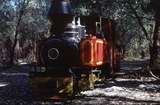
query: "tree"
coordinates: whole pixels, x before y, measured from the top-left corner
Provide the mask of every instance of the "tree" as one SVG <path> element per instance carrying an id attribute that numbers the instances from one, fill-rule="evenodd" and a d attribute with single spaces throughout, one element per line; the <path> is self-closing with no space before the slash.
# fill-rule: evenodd
<path id="1" fill-rule="evenodd" d="M 125 53 L 126 49 L 132 49 L 131 53 L 133 50 L 136 50 L 133 52 L 137 53 L 137 49 L 139 54 L 140 53 L 143 46 L 140 45 L 148 44 L 151 40 L 150 39 L 150 35 L 149 33 L 152 29 L 150 25 L 152 23 L 150 19 L 151 17 L 150 15 L 146 15 L 142 9 L 143 8 L 141 7 L 146 5 L 146 1 L 132 0 L 90 0 L 85 3 L 85 1 L 81 0 L 76 0 L 76 5 L 78 8 L 79 9 L 74 9 L 77 14 L 81 14 L 84 15 L 83 13 L 83 9 L 84 9 L 89 12 L 87 13 L 99 15 L 111 19 L 115 20 L 117 24 L 116 29 L 116 38 L 117 36 L 119 40 L 117 40 L 117 42 L 119 41 L 121 45 L 121 50 L 122 48 Z M 135 38 L 139 40 L 135 40 L 137 44 L 138 43 L 139 43 L 138 48 L 135 49 L 133 48 L 136 47 L 136 44 L 131 42 L 132 38 L 133 40 Z M 80 10 L 79 7 L 80 6 L 81 9 Z M 146 40 L 148 40 L 147 42 L 146 44 Z M 71 1 L 75 2 L 74 0 Z M 80 11 L 77 11 L 78 10 Z M 147 37 L 144 37 L 145 36 Z"/>
<path id="2" fill-rule="evenodd" d="M 48 1 L 46 0 L 3 0 L 0 5 L 0 19 L 1 17 L 0 24 L 1 22 L 0 28 L 3 30 L 0 30 L 0 38 L 3 42 L 3 45 L 8 35 L 11 39 L 13 44 L 10 45 L 11 52 L 10 59 L 11 57 L 10 63 L 13 64 L 13 62 L 15 59 L 15 48 L 17 45 L 17 41 L 19 44 L 19 40 L 21 42 L 20 45 L 26 41 L 27 40 L 34 40 L 40 35 L 46 33 L 48 33 L 49 23 L 48 22 L 47 15 L 49 7 L 49 0 Z"/>
<path id="3" fill-rule="evenodd" d="M 160 1 L 158 0 L 151 0 L 150 5 L 149 5 L 151 10 L 154 12 L 154 16 L 155 24 L 153 36 L 153 43 L 151 47 L 150 45 L 150 53 L 151 57 L 150 64 L 152 73 L 156 78 L 160 79 L 159 76 L 160 78 L 160 44 L 159 46 L 160 40 L 160 31 L 159 33 L 160 27 L 160 19 L 159 21 L 160 17 Z"/>
<path id="4" fill-rule="evenodd" d="M 19 31 L 21 22 L 24 15 L 27 7 L 30 1 L 31 0 L 14 0 L 16 1 L 12 1 L 15 3 L 16 13 L 15 31 L 13 45 L 11 49 L 12 49 L 12 52 L 10 57 L 11 59 L 11 64 L 13 64 L 14 58 L 15 47 L 16 47 L 18 39 Z"/>

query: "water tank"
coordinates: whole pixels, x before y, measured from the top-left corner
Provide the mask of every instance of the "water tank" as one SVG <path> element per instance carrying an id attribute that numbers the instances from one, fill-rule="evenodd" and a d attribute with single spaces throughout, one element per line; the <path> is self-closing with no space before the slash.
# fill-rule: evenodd
<path id="1" fill-rule="evenodd" d="M 85 66 L 94 67 L 99 66 L 105 63 L 106 61 L 106 53 L 107 43 L 104 39 L 100 39 L 95 36 L 87 36 L 81 40 L 80 45 L 80 56 L 82 65 Z"/>

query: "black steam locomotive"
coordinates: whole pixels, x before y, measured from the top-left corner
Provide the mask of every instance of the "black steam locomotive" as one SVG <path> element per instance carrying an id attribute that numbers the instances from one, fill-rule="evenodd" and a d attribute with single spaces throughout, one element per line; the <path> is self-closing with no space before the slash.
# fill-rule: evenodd
<path id="1" fill-rule="evenodd" d="M 52 4 L 48 14 L 49 19 L 52 25 L 50 30 L 51 34 L 50 37 L 39 42 L 37 46 L 37 59 L 36 66 L 30 73 L 30 81 L 33 93 L 37 98 L 45 98 L 56 99 L 61 97 L 70 96 L 74 95 L 82 90 L 90 89 L 94 88 L 95 81 L 102 80 L 102 78 L 108 76 L 108 74 L 113 73 L 118 70 L 119 66 L 118 51 L 115 45 L 113 21 L 103 18 L 96 16 L 74 16 L 71 10 L 71 6 L 69 1 L 52 0 Z"/>

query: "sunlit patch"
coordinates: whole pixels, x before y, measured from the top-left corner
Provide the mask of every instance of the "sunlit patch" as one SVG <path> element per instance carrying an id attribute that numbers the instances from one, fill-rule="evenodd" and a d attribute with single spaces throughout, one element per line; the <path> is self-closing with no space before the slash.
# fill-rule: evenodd
<path id="1" fill-rule="evenodd" d="M 143 68 L 141 67 L 121 67 L 121 70 L 141 70 Z"/>
<path id="2" fill-rule="evenodd" d="M 134 100 L 141 101 L 158 101 L 159 103 L 160 99 L 160 93 L 158 92 L 154 92 L 150 93 L 150 92 L 142 90 L 143 89 L 134 88 L 136 89 L 132 88 L 123 87 L 115 86 L 111 86 L 113 87 L 103 88 L 105 89 L 98 88 L 93 90 L 85 91 L 81 92 L 82 95 L 89 96 L 94 96 L 99 97 L 97 96 L 110 97 L 121 97 Z M 155 87 L 155 85 L 149 85 L 152 87 L 150 87 L 152 90 L 157 90 L 160 88 L 157 85 L 156 88 L 157 89 L 153 88 L 153 86 Z M 141 85 L 141 88 L 143 88 L 145 87 Z M 149 86 L 148 84 L 147 86 Z M 158 87 L 158 89 L 157 88 Z"/>
<path id="3" fill-rule="evenodd" d="M 27 73 L 1 73 L 1 75 L 10 76 L 29 76 L 29 74 Z"/>
<path id="4" fill-rule="evenodd" d="M 148 78 L 143 77 L 139 79 L 132 79 L 118 78 L 114 79 L 119 82 L 132 82 L 130 81 L 135 82 L 149 82 L 154 81 L 156 80 L 152 77 Z"/>
<path id="5" fill-rule="evenodd" d="M 9 83 L 3 82 L 1 82 L 0 85 L 0 87 L 4 87 L 8 85 L 9 85 Z"/>
<path id="6" fill-rule="evenodd" d="M 22 60 L 23 59 L 18 59 L 18 64 L 21 65 L 26 65 L 28 63 Z"/>

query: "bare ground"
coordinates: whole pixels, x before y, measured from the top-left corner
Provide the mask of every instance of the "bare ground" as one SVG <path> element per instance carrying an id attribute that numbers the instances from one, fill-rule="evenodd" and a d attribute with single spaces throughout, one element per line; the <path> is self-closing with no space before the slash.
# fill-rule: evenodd
<path id="1" fill-rule="evenodd" d="M 115 76 L 115 78 L 108 80 L 107 80 L 103 83 L 98 83 L 95 89 L 81 92 L 81 95 L 72 100 L 68 100 L 64 102 L 41 101 L 39 101 L 33 100 L 32 94 L 30 89 L 28 79 L 29 81 L 29 76 L 28 72 L 30 68 L 29 66 L 11 67 L 13 68 L 5 69 L 1 68 L 0 71 L 0 105 L 159 105 L 160 103 L 160 82 L 149 76 L 147 72 L 142 68 L 140 67 L 144 67 L 144 64 L 146 64 L 146 61 L 124 61 L 121 63 L 122 67 L 122 72 L 127 71 L 125 75 L 121 75 Z M 131 70 L 133 72 L 128 72 L 127 70 Z"/>

